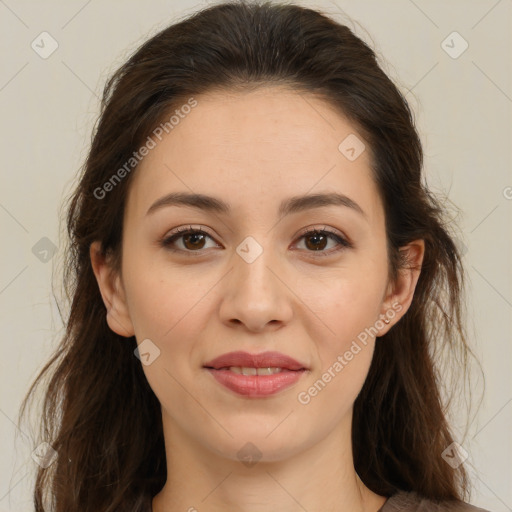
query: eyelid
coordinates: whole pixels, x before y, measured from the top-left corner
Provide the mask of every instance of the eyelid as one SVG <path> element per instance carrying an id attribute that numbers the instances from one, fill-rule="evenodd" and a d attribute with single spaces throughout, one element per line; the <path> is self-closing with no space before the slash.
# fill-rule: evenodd
<path id="1" fill-rule="evenodd" d="M 335 235 L 340 238 L 344 239 L 348 244 L 349 240 L 343 233 L 336 229 L 324 224 L 325 225 L 309 226 L 303 228 L 297 233 L 296 238 L 300 238 L 307 234 L 314 232 L 326 232 Z"/>
<path id="2" fill-rule="evenodd" d="M 166 234 L 163 238 L 164 240 L 168 239 L 173 236 L 183 233 L 187 233 L 190 231 L 194 231 L 203 232 L 209 236 L 213 239 L 215 238 L 213 234 L 208 230 L 210 229 L 205 226 L 201 225 L 196 225 L 188 224 L 190 225 L 181 226 L 172 230 Z"/>

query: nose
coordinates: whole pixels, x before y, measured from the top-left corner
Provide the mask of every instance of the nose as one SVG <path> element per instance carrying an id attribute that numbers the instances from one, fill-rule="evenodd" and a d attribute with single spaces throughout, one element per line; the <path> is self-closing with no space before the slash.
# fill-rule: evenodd
<path id="1" fill-rule="evenodd" d="M 272 254 L 271 249 L 265 249 L 255 260 L 244 259 L 242 251 L 233 255 L 233 267 L 223 280 L 222 301 L 220 309 L 220 314 L 222 321 L 232 327 L 236 325 L 244 326 L 249 331 L 260 332 L 266 330 L 276 330 L 289 322 L 293 315 L 293 300 L 294 294 L 287 284 L 283 268 Z"/>

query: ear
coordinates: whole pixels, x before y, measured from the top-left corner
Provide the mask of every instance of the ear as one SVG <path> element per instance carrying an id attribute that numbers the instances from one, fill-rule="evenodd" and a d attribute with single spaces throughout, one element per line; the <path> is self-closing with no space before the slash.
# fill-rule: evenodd
<path id="1" fill-rule="evenodd" d="M 130 337 L 134 335 L 134 331 L 127 306 L 125 294 L 121 278 L 117 272 L 112 268 L 108 259 L 102 252 L 100 242 L 96 241 L 90 245 L 90 255 L 92 267 L 98 284 L 103 301 L 107 310 L 107 322 L 111 330 L 124 337 Z"/>
<path id="2" fill-rule="evenodd" d="M 424 240 L 416 240 L 399 249 L 406 263 L 405 267 L 399 270 L 396 281 L 388 284 L 386 294 L 382 306 L 379 323 L 384 325 L 379 331 L 377 336 L 381 336 L 387 333 L 400 319 L 409 309 L 420 274 L 424 255 L 425 247 Z M 388 324 L 383 321 L 388 319 Z"/>

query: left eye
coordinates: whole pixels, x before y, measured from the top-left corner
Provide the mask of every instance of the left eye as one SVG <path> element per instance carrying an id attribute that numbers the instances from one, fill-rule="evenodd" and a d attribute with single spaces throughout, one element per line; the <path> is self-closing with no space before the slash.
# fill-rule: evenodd
<path id="1" fill-rule="evenodd" d="M 317 252 L 319 251 L 323 253 L 330 254 L 344 248 L 351 247 L 350 243 L 345 239 L 336 233 L 324 229 L 322 230 L 314 230 L 308 231 L 301 236 L 298 240 L 304 239 L 305 245 L 311 251 Z M 334 247 L 338 246 L 338 249 L 327 251 L 324 250 L 328 244 L 329 240 L 333 241 L 335 242 Z"/>

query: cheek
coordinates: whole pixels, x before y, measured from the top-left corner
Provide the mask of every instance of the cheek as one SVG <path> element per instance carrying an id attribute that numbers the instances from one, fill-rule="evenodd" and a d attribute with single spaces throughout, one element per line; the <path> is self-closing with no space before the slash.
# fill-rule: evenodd
<path id="1" fill-rule="evenodd" d="M 324 336 L 317 334 L 312 338 L 318 340 L 319 355 L 323 366 L 331 364 L 337 355 L 348 350 L 353 340 L 359 338 L 369 340 L 368 331 L 372 332 L 376 322 L 379 318 L 383 293 L 386 282 L 385 275 L 376 265 L 372 270 L 367 267 L 359 269 L 352 266 L 314 280 L 305 280 L 302 289 L 302 295 L 305 303 L 311 307 L 323 327 Z"/>
<path id="2" fill-rule="evenodd" d="M 206 322 L 211 316 L 209 312 L 211 305 L 210 297 L 205 291 L 213 287 L 215 281 L 191 272 L 175 272 L 166 268 L 145 267 L 134 262 L 127 262 L 127 270 L 132 278 L 127 280 L 126 289 L 130 316 L 134 327 L 136 338 L 139 344 L 146 339 L 150 339 L 158 349 L 158 355 L 150 365 L 143 365 L 143 370 L 150 386 L 167 413 L 179 417 L 181 412 L 190 406 L 190 396 L 183 390 L 192 382 L 197 371 L 194 362 L 199 360 L 195 341 L 200 339 Z"/>
<path id="3" fill-rule="evenodd" d="M 212 276 L 189 269 L 175 269 L 170 266 L 144 265 L 143 261 L 152 261 L 141 257 L 127 262 L 126 269 L 128 278 L 125 285 L 127 296 L 129 312 L 134 328 L 136 337 L 153 338 L 161 343 L 166 343 L 170 339 L 177 339 L 177 333 L 186 332 L 189 337 L 194 335 L 201 330 L 201 324 L 199 320 L 210 303 L 206 291 L 213 287 L 215 281 Z"/>
<path id="4" fill-rule="evenodd" d="M 196 266 L 173 268 L 166 262 L 162 264 L 143 264 L 143 262 L 152 262 L 150 258 L 134 257 L 126 260 L 126 281 L 125 286 L 130 316 L 138 343 L 148 338 L 156 345 L 158 356 L 151 365 L 144 365 L 143 369 L 150 385 L 163 404 L 168 401 L 185 404 L 183 390 L 179 383 L 192 382 L 201 358 L 197 341 L 203 338 L 207 323 L 211 318 L 213 305 L 212 301 L 214 294 L 208 292 L 213 289 L 219 277 L 206 270 L 202 271 Z"/>
<path id="5" fill-rule="evenodd" d="M 322 417 L 326 425 L 336 424 L 351 408 L 365 381 L 372 359 L 375 344 L 376 322 L 379 318 L 381 302 L 381 291 L 384 284 L 378 273 L 361 275 L 354 273 L 349 276 L 330 281 L 330 286 L 324 286 L 324 293 L 312 295 L 312 288 L 308 297 L 323 325 L 316 333 L 310 333 L 311 338 L 315 340 L 316 359 L 318 364 L 303 387 L 297 392 L 297 402 L 306 408 L 309 417 Z"/>

